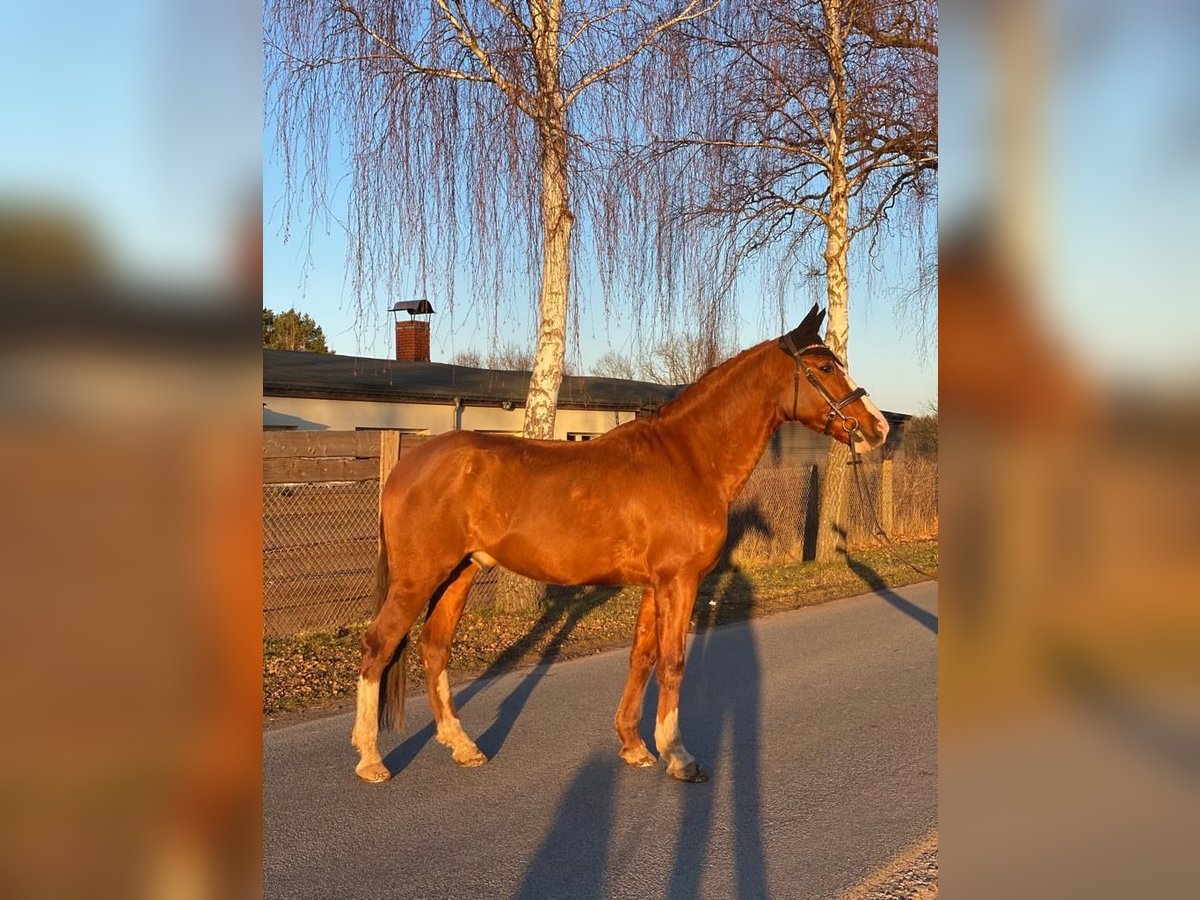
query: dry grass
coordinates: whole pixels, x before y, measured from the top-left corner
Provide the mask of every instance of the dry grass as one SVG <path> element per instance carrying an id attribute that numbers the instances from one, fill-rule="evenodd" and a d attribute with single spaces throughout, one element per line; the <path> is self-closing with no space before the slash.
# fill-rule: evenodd
<path id="1" fill-rule="evenodd" d="M 455 675 L 491 674 L 517 666 L 584 655 L 629 644 L 641 594 L 637 589 L 553 589 L 540 614 L 501 613 L 487 606 L 468 608 L 455 640 L 450 666 Z M 923 579 L 880 548 L 853 552 L 851 567 L 843 563 L 800 563 L 752 568 L 733 567 L 712 574 L 700 587 L 693 621 L 694 630 L 820 603 L 874 589 L 911 583 Z M 352 696 L 359 664 L 359 645 L 367 623 L 264 642 L 264 712 L 269 719 L 290 711 L 326 707 Z M 901 551 L 920 567 L 937 572 L 937 541 L 907 543 Z M 422 675 L 414 653 L 410 654 L 410 678 L 419 682 Z"/>
<path id="2" fill-rule="evenodd" d="M 938 837 L 936 833 L 924 840 L 911 850 L 898 857 L 843 895 L 839 900 L 938 900 Z"/>
<path id="3" fill-rule="evenodd" d="M 756 468 L 731 510 L 729 531 L 732 563 L 748 567 L 796 562 L 811 554 L 816 542 L 816 512 L 818 488 L 816 477 L 810 467 L 762 463 Z M 892 460 L 892 521 L 888 530 L 893 538 L 905 540 L 928 539 L 938 534 L 938 472 L 936 459 L 899 457 Z M 856 472 L 856 479 L 848 487 L 847 532 L 852 545 L 876 544 L 874 519 L 883 515 L 880 459 L 868 458 Z"/>

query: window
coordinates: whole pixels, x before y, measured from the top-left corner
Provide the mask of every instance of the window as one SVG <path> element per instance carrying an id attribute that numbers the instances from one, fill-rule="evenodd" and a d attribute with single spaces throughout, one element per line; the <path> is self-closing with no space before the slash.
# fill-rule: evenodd
<path id="1" fill-rule="evenodd" d="M 567 432 L 567 441 L 588 441 L 601 435 L 599 433 Z"/>

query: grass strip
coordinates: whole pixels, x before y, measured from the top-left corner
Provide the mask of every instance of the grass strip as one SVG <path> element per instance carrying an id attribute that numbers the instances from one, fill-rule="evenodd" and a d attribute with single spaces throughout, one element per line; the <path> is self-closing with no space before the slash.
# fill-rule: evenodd
<path id="1" fill-rule="evenodd" d="M 494 674 L 514 667 L 582 656 L 630 643 L 641 595 L 640 588 L 554 588 L 540 611 L 522 614 L 481 607 L 467 609 L 453 645 L 449 671 L 456 676 Z M 876 589 L 901 586 L 925 579 L 881 548 L 852 552 L 848 561 L 725 569 L 711 574 L 700 587 L 693 617 L 693 631 L 812 605 Z M 319 709 L 352 697 L 356 685 L 364 624 L 264 641 L 264 713 L 269 720 L 293 711 Z M 934 540 L 905 543 L 900 552 L 915 564 L 936 574 L 938 562 L 938 542 Z M 415 684 L 423 679 L 417 653 L 409 653 L 410 679 Z"/>

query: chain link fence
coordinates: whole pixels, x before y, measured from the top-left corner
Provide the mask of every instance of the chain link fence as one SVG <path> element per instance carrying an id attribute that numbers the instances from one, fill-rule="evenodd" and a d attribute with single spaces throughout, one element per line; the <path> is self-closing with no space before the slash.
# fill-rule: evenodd
<path id="1" fill-rule="evenodd" d="M 334 628 L 364 621 L 370 616 L 374 584 L 378 525 L 378 481 L 264 485 L 264 636 L 271 639 L 310 630 Z M 783 564 L 812 558 L 816 546 L 819 479 L 817 466 L 775 464 L 764 461 L 752 474 L 731 511 L 725 564 L 748 566 Z M 879 460 L 864 462 L 859 471 L 870 503 L 866 503 L 853 479 L 847 489 L 849 541 L 853 547 L 877 543 L 873 516 L 879 516 L 894 538 L 928 537 L 937 533 L 938 470 L 935 460 L 898 458 L 890 465 L 891 501 L 884 496 L 885 477 Z M 476 578 L 469 604 L 489 605 L 497 591 L 498 572 L 494 569 Z"/>
<path id="2" fill-rule="evenodd" d="M 731 509 L 725 563 L 741 566 L 775 565 L 812 559 L 816 548 L 820 490 L 820 470 L 816 464 L 796 465 L 762 463 L 756 468 Z M 894 539 L 926 537 L 936 534 L 938 477 L 936 460 L 898 458 L 889 463 L 890 499 L 885 488 L 884 465 L 878 458 L 863 462 L 847 487 L 847 527 L 850 546 L 873 546 L 881 541 L 877 534 L 876 518 Z"/>
<path id="3" fill-rule="evenodd" d="M 269 638 L 285 636 L 308 630 L 336 627 L 362 620 L 370 615 L 377 554 L 378 524 L 378 480 L 371 481 L 300 484 L 268 484 L 263 487 L 264 544 L 264 636 Z"/>

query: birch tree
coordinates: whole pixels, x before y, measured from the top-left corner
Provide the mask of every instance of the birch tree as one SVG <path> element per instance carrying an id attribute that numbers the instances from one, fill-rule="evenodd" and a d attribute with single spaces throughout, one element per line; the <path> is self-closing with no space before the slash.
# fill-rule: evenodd
<path id="1" fill-rule="evenodd" d="M 644 114 L 630 109 L 636 80 L 661 71 L 645 62 L 669 32 L 713 10 L 720 0 L 661 3 L 632 0 L 621 4 L 559 0 L 433 0 L 428 4 L 391 0 L 267 0 L 268 102 L 287 179 L 289 214 L 303 208 L 314 218 L 338 216 L 330 207 L 330 158 L 344 152 L 350 160 L 349 206 L 344 223 L 350 239 L 351 284 L 361 306 L 376 306 L 378 283 L 397 285 L 408 270 L 450 291 L 460 265 L 474 272 L 474 289 L 499 305 L 510 282 L 522 273 L 538 284 L 536 349 L 524 420 L 526 437 L 551 438 L 566 352 L 577 192 L 590 186 L 582 157 Z"/>
<path id="2" fill-rule="evenodd" d="M 659 143 L 659 154 L 674 159 L 673 171 L 691 182 L 690 210 L 681 223 L 711 227 L 712 258 L 729 274 L 756 257 L 770 257 L 786 271 L 793 271 L 818 248 L 828 313 L 826 343 L 845 359 L 849 353 L 850 251 L 857 240 L 875 242 L 886 229 L 895 240 L 920 235 L 925 203 L 935 201 L 937 158 L 937 12 L 934 0 L 808 0 L 786 3 L 753 0 L 709 19 L 692 36 L 708 49 L 708 83 L 697 87 L 695 114 L 690 131 Z M 844 537 L 848 450 L 840 444 L 832 445 L 823 485 L 817 558 L 832 558 Z"/>

